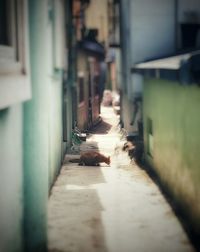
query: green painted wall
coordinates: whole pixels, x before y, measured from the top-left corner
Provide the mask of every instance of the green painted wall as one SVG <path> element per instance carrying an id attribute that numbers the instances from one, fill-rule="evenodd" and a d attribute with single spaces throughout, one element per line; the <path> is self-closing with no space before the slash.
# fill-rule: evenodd
<path id="1" fill-rule="evenodd" d="M 28 10 L 25 9 L 28 19 L 29 34 L 26 34 L 28 38 L 28 47 L 26 53 L 27 58 L 30 58 L 30 68 L 27 74 L 30 76 L 32 91 L 32 97 L 28 102 L 16 104 L 0 111 L 0 169 L 1 173 L 0 178 L 0 251 L 5 252 L 43 252 L 47 251 L 47 207 L 49 190 L 55 179 L 59 171 L 66 146 L 63 141 L 63 69 L 54 69 L 55 42 L 53 30 L 55 28 L 53 16 L 54 9 L 53 1 L 28 0 Z M 57 44 L 57 49 L 59 48 L 59 44 Z"/>
<path id="2" fill-rule="evenodd" d="M 52 1 L 29 0 L 29 24 L 30 46 L 30 63 L 32 91 L 32 100 L 26 103 L 24 107 L 24 197 L 25 201 L 24 216 L 26 251 L 46 251 L 47 236 L 46 232 L 47 218 L 47 207 L 49 191 L 60 169 L 64 151 L 63 136 L 62 102 L 63 96 L 63 70 L 54 68 L 54 55 L 55 51 L 54 41 L 54 6 Z"/>
<path id="3" fill-rule="evenodd" d="M 29 11 L 30 61 L 31 74 L 32 92 L 32 100 L 24 105 L 24 194 L 25 206 L 24 210 L 25 238 L 26 251 L 46 251 L 46 225 L 47 211 L 48 189 L 48 178 L 49 156 L 49 145 L 48 105 L 49 89 L 48 62 L 47 63 L 48 53 L 46 49 L 46 45 L 48 41 L 47 33 L 48 25 L 48 21 L 47 2 L 38 0 L 29 0 Z"/>
<path id="4" fill-rule="evenodd" d="M 22 187 L 23 177 L 22 160 L 23 155 L 22 146 L 23 148 L 22 137 L 22 109 L 21 105 L 16 105 L 0 111 L 0 169 L 1 173 L 0 178 L 0 228 L 1 232 L 0 239 L 0 251 L 13 252 L 19 252 L 23 251 L 22 225 L 23 207 L 23 185 Z"/>
<path id="5" fill-rule="evenodd" d="M 161 80 L 145 80 L 144 97 L 144 128 L 145 150 L 145 157 L 148 163 L 154 167 L 162 180 L 176 199 L 196 229 L 196 231 L 200 230 L 200 157 L 199 153 L 200 147 L 200 118 L 199 114 L 200 102 L 200 89 L 197 85 L 187 86 L 182 86 L 178 83 Z M 148 154 L 148 119 L 152 119 L 153 144 L 152 157 Z"/>
<path id="6" fill-rule="evenodd" d="M 63 134 L 62 129 L 62 71 L 61 73 L 56 76 L 56 74 L 54 77 L 51 82 L 49 93 L 49 187 L 51 187 L 60 169 L 61 165 L 63 149 L 63 142 L 62 144 L 63 139 L 62 134 Z"/>

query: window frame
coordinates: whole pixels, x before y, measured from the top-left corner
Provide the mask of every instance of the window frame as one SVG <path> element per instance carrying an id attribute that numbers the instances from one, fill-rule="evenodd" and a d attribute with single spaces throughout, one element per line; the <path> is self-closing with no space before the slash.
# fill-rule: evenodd
<path id="1" fill-rule="evenodd" d="M 13 104 L 23 102 L 31 98 L 31 91 L 29 71 L 29 59 L 28 36 L 28 11 L 27 0 L 6 0 L 8 5 L 7 10 L 8 11 L 6 16 L 7 20 L 6 24 L 8 24 L 6 28 L 8 32 L 8 44 L 0 44 L 0 109 L 3 109 L 13 105 Z"/>

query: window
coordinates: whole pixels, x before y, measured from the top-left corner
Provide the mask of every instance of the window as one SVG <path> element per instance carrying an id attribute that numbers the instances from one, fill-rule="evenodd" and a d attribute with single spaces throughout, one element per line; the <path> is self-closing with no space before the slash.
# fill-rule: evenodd
<path id="1" fill-rule="evenodd" d="M 24 43 L 24 15 L 22 7 L 23 7 L 23 1 L 11 0 L 1 0 L 0 7 L 1 22 L 0 27 L 0 64 L 1 62 L 0 74 L 10 73 L 16 72 L 21 73 L 25 72 L 25 68 L 24 47 L 23 49 Z"/>
<path id="2" fill-rule="evenodd" d="M 6 29 L 7 27 L 7 7 L 8 9 L 7 5 L 7 1 L 0 1 L 0 44 L 3 45 L 7 45 L 8 43 L 8 30 Z"/>
<path id="3" fill-rule="evenodd" d="M 30 84 L 27 73 L 28 71 L 28 59 L 27 40 L 26 36 L 28 35 L 27 27 L 27 9 L 26 0 L 1 0 L 0 3 L 0 109 L 4 108 L 12 104 L 17 102 L 24 101 L 30 98 Z"/>

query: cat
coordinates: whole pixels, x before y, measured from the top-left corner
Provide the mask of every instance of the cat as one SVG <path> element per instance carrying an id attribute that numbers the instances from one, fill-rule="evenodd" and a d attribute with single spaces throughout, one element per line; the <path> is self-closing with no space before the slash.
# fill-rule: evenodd
<path id="1" fill-rule="evenodd" d="M 110 165 L 110 156 L 107 157 L 100 153 L 96 151 L 88 151 L 81 154 L 80 158 L 73 159 L 69 160 L 70 162 L 75 163 L 79 162 L 79 165 L 94 166 L 99 166 L 101 162 L 102 164 L 103 162 L 109 165 Z"/>

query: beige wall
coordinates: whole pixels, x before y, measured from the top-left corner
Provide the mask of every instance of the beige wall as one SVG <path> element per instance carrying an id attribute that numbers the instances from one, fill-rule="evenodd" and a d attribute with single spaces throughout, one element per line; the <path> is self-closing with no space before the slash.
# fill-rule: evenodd
<path id="1" fill-rule="evenodd" d="M 95 28 L 99 29 L 98 40 L 100 42 L 102 42 L 106 40 L 108 36 L 108 23 L 107 12 L 108 14 L 107 7 L 107 0 L 91 0 L 91 2 L 85 14 L 86 14 L 86 27 L 90 29 Z"/>

